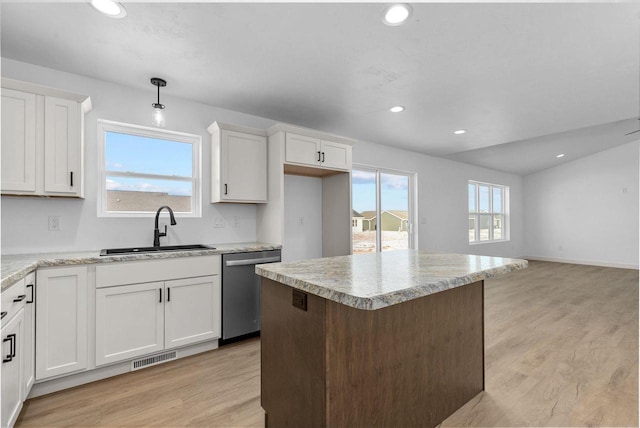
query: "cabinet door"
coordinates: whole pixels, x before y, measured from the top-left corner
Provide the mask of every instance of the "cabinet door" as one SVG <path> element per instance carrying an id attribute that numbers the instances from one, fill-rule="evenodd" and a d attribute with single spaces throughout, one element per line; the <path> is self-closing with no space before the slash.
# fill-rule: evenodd
<path id="1" fill-rule="evenodd" d="M 1 330 L 1 335 L 2 341 L 1 345 L 2 361 L 0 377 L 1 381 L 1 422 L 3 428 L 13 426 L 17 418 L 22 407 L 22 380 L 23 370 L 22 359 L 24 336 L 24 326 L 23 322 L 24 312 L 22 308 Z"/>
<path id="2" fill-rule="evenodd" d="M 165 294 L 162 281 L 96 289 L 96 366 L 133 358 L 159 351 L 164 350 L 164 316 L 163 311 Z"/>
<path id="3" fill-rule="evenodd" d="M 220 337 L 221 331 L 221 300 L 220 275 L 169 281 L 165 282 L 167 297 L 165 308 L 165 348 L 168 349 L 206 340 L 214 339 Z"/>
<path id="4" fill-rule="evenodd" d="M 3 88 L 1 96 L 2 100 L 1 107 L 2 114 L 1 125 L 1 188 L 3 192 L 36 193 L 36 95 Z"/>
<path id="5" fill-rule="evenodd" d="M 352 154 L 352 147 L 348 145 L 322 140 L 321 151 L 321 159 L 322 161 L 321 166 L 326 168 L 350 170 L 352 162 L 351 158 Z"/>
<path id="6" fill-rule="evenodd" d="M 25 401 L 35 381 L 35 291 L 35 273 L 29 273 L 25 279 L 26 283 L 25 291 L 27 296 L 25 302 L 24 315 L 23 366 L 24 370 L 23 377 L 23 399 Z"/>
<path id="7" fill-rule="evenodd" d="M 267 196 L 267 146 L 265 137 L 232 131 L 222 130 L 221 153 L 221 170 L 222 176 L 220 193 L 223 200 L 227 200 L 251 202 L 266 202 Z"/>
<path id="8" fill-rule="evenodd" d="M 82 154 L 80 132 L 80 108 L 78 102 L 47 96 L 45 100 L 44 163 L 44 194 L 60 194 L 68 196 L 80 195 L 81 185 L 81 158 Z"/>
<path id="9" fill-rule="evenodd" d="M 320 144 L 320 139 L 289 133 L 287 133 L 285 140 L 285 161 L 288 162 L 297 163 L 316 166 L 320 164 Z"/>
<path id="10" fill-rule="evenodd" d="M 88 353 L 87 337 L 88 331 L 87 266 L 78 266 L 66 268 L 38 269 L 36 277 L 37 296 L 36 309 L 36 381 L 81 370 L 87 369 Z"/>

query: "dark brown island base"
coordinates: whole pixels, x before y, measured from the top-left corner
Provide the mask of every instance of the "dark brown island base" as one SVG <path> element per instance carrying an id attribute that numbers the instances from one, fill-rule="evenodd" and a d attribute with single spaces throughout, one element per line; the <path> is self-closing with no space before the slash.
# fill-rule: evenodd
<path id="1" fill-rule="evenodd" d="M 437 425 L 484 389 L 483 280 L 526 267 L 526 260 L 454 254 L 435 254 L 407 250 L 393 252 L 328 258 L 258 266 L 255 271 L 262 276 L 261 403 L 266 412 L 265 425 L 271 427 L 427 427 Z"/>

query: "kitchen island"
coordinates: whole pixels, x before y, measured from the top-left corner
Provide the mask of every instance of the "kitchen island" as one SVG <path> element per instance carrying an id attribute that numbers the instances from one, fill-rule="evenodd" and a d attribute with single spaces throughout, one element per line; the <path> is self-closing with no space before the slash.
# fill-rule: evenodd
<path id="1" fill-rule="evenodd" d="M 435 426 L 484 389 L 483 280 L 527 267 L 525 260 L 470 255 L 427 253 L 409 250 L 338 257 L 256 266 L 256 273 L 262 276 L 261 397 L 266 427 L 327 426 L 356 427 L 420 427 Z"/>

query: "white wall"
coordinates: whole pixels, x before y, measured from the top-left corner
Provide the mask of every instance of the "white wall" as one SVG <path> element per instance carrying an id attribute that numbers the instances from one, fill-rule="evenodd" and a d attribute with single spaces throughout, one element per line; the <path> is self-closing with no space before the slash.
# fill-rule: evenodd
<path id="1" fill-rule="evenodd" d="M 2 58 L 2 76 L 58 88 L 91 96 L 93 108 L 85 117 L 85 200 L 53 198 L 2 197 L 2 254 L 51 251 L 89 250 L 111 247 L 123 247 L 153 244 L 153 218 L 97 218 L 97 118 L 149 126 L 152 112 L 151 104 L 156 96 L 152 85 L 145 91 Z M 265 129 L 275 123 L 270 120 L 160 94 L 166 107 L 166 129 L 202 135 L 202 184 L 203 203 L 202 218 L 177 218 L 178 225 L 169 228 L 169 239 L 162 238 L 163 244 L 241 242 L 255 240 L 255 206 L 250 204 L 210 204 L 210 136 L 206 129 L 214 120 Z M 60 216 L 61 231 L 49 233 L 47 223 L 49 215 Z M 214 219 L 219 216 L 225 218 L 226 228 L 214 228 Z M 239 217 L 239 228 L 233 227 L 233 218 Z"/>
<path id="2" fill-rule="evenodd" d="M 517 257 L 523 255 L 523 192 L 522 177 L 515 175 L 412 152 L 396 149 L 372 143 L 358 142 L 353 149 L 353 162 L 357 164 L 381 167 L 417 173 L 418 246 L 419 250 L 511 257 Z M 510 240 L 505 242 L 471 245 L 468 241 L 468 180 L 474 180 L 496 184 L 506 185 L 510 187 Z"/>
<path id="3" fill-rule="evenodd" d="M 149 125 L 154 94 L 152 85 L 145 91 L 2 58 L 2 76 L 90 95 L 94 109 L 86 117 L 85 146 L 86 188 L 84 200 L 71 199 L 2 197 L 2 254 L 51 251 L 91 250 L 101 248 L 152 244 L 153 219 L 97 218 L 97 118 L 143 125 Z M 418 173 L 418 243 L 421 250 L 503 256 L 519 256 L 523 254 L 522 177 L 371 143 L 359 142 L 354 147 L 353 159 L 355 163 L 414 172 Z M 203 218 L 178 218 L 178 226 L 169 227 L 169 238 L 164 244 L 239 242 L 256 240 L 256 210 L 254 205 L 230 204 L 210 204 L 210 137 L 205 128 L 215 120 L 264 129 L 273 125 L 275 121 L 164 95 L 161 99 L 166 106 L 166 129 L 202 135 L 202 144 Z M 511 240 L 504 243 L 469 245 L 467 230 L 467 183 L 470 179 L 506 185 L 511 187 Z M 60 216 L 61 232 L 47 231 L 47 218 L 51 215 Z M 225 218 L 227 226 L 222 229 L 214 229 L 214 219 L 219 216 Z M 236 216 L 240 219 L 239 228 L 231 227 Z"/>
<path id="4" fill-rule="evenodd" d="M 322 257 L 322 179 L 318 178 L 289 175 L 284 175 L 284 235 L 282 255 L 282 261 L 295 261 Z"/>
<path id="5" fill-rule="evenodd" d="M 619 267 L 638 268 L 639 206 L 639 142 L 633 142 L 524 177 L 525 232 L 526 254 L 537 259 Z"/>

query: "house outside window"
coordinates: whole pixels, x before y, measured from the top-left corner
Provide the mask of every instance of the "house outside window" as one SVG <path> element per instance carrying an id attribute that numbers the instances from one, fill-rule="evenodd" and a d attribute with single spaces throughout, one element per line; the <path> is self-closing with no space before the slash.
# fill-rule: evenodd
<path id="1" fill-rule="evenodd" d="M 468 229 L 469 235 L 469 244 L 475 244 L 508 240 L 508 210 L 509 188 L 508 186 L 472 181 L 468 181 L 468 197 L 469 219 Z"/>
<path id="2" fill-rule="evenodd" d="M 405 249 L 414 247 L 413 213 L 414 199 L 415 173 L 384 169 L 373 167 L 354 165 L 352 172 L 352 241 L 354 254 Z"/>
<path id="3" fill-rule="evenodd" d="M 160 206 L 169 205 L 177 216 L 186 217 L 201 217 L 201 179 L 200 175 L 201 161 L 201 136 L 122 123 L 98 120 L 98 166 L 100 173 L 98 207 L 98 217 L 152 217 Z"/>

